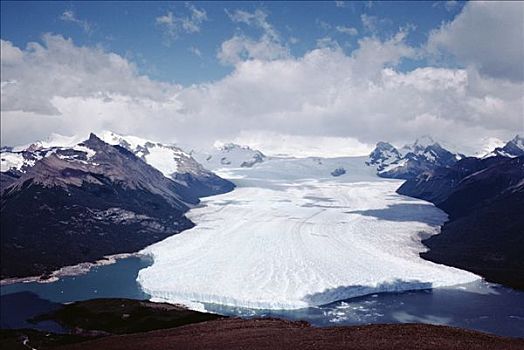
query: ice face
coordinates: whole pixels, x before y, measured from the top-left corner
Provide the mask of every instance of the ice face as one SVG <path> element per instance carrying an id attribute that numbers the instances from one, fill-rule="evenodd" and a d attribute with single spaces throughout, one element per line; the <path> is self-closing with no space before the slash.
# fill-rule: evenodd
<path id="1" fill-rule="evenodd" d="M 382 179 L 374 175 L 374 169 L 366 166 L 365 158 L 311 159 L 272 159 L 251 169 L 231 169 L 220 174 L 233 180 L 238 187 L 229 193 L 204 199 L 203 206 L 190 210 L 189 217 L 197 226 L 147 248 L 144 252 L 151 255 L 154 261 L 151 266 L 139 272 L 138 280 L 143 289 L 155 299 L 192 306 L 200 302 L 264 309 L 296 309 L 372 293 L 449 286 L 470 282 L 479 278 L 471 273 L 422 260 L 418 253 L 426 249 L 420 242 L 420 234 L 435 235 L 446 218 L 444 213 L 429 203 L 395 194 L 402 181 Z M 347 173 L 335 178 L 329 173 L 336 167 L 344 167 Z"/>

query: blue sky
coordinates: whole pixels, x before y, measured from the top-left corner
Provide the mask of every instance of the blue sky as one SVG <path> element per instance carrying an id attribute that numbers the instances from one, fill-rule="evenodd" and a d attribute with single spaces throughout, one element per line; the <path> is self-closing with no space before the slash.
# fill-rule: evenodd
<path id="1" fill-rule="evenodd" d="M 268 153 L 335 156 L 365 154 L 380 140 L 402 145 L 426 134 L 462 153 L 474 153 L 524 131 L 524 2 L 395 1 L 387 2 L 100 2 L 2 2 L 1 7 L 1 112 L 1 144 L 18 145 L 45 138 L 51 134 L 82 135 L 103 130 L 135 135 L 164 142 L 177 142 L 205 147 L 219 141 L 246 144 Z"/>
<path id="2" fill-rule="evenodd" d="M 435 2 L 341 2 L 328 1 L 322 2 L 196 2 L 192 4 L 198 9 L 205 11 L 207 19 L 200 23 L 198 32 L 187 32 L 182 29 L 175 38 L 165 33 L 165 29 L 155 20 L 171 11 L 174 17 L 190 17 L 190 10 L 185 2 L 36 2 L 2 1 L 1 16 L 1 27 L 2 39 L 10 41 L 19 47 L 24 47 L 28 42 L 39 41 L 44 33 L 56 33 L 72 39 L 77 45 L 100 46 L 129 59 L 137 65 L 141 72 L 155 79 L 185 85 L 219 79 L 232 71 L 233 66 L 221 64 L 216 56 L 222 42 L 235 34 L 242 34 L 255 37 L 261 35 L 261 30 L 242 23 L 234 23 L 227 14 L 239 9 L 250 12 L 258 9 L 267 13 L 267 19 L 279 34 L 293 56 L 298 57 L 315 47 L 318 40 L 327 36 L 337 41 L 345 52 L 349 53 L 356 48 L 358 39 L 371 34 L 383 38 L 393 35 L 402 26 L 415 26 L 407 38 L 408 43 L 415 46 L 422 45 L 427 39 L 429 31 L 450 20 L 460 11 L 464 3 L 460 2 L 439 3 Z M 373 34 L 363 25 L 362 15 L 374 17 L 378 26 Z M 409 69 L 425 64 L 420 60 L 404 60 L 401 69 Z M 351 35 L 338 31 L 337 27 L 355 28 L 359 34 Z M 63 20 L 63 14 L 68 11 L 73 14 L 75 21 Z M 201 56 L 194 54 L 197 49 Z"/>

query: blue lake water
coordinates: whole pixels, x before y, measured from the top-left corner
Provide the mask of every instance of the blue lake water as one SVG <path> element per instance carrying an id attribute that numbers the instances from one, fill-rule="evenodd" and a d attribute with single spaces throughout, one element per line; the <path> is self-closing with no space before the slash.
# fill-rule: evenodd
<path id="1" fill-rule="evenodd" d="M 283 310 L 275 311 L 245 309 L 208 304 L 204 305 L 208 311 L 228 315 L 247 317 L 269 316 L 297 320 L 305 320 L 316 326 L 353 325 L 376 323 L 395 323 L 418 322 L 447 325 L 478 330 L 505 336 L 524 337 L 524 292 L 484 282 L 477 282 L 457 289 L 438 289 L 397 293 L 375 294 L 333 303 L 319 307 L 288 311 Z M 149 265 L 149 261 L 136 257 L 117 260 L 114 264 L 96 267 L 84 275 L 64 277 L 53 283 L 18 283 L 0 287 L 0 318 L 2 328 L 34 327 L 51 331 L 61 331 L 60 327 L 52 322 L 41 323 L 36 325 L 29 323 L 27 319 L 56 308 L 62 303 L 98 298 L 116 297 L 138 299 L 146 299 L 150 297 L 142 291 L 135 279 L 139 270 Z"/>

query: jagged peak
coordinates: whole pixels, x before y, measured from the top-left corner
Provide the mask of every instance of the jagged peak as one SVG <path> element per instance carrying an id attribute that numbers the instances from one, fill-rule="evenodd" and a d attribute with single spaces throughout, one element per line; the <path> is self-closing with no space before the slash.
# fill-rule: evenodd
<path id="1" fill-rule="evenodd" d="M 80 146 L 84 146 L 92 150 L 98 151 L 104 149 L 104 147 L 110 147 L 110 145 L 100 138 L 94 133 L 91 132 L 88 139 L 78 144 Z"/>
<path id="2" fill-rule="evenodd" d="M 437 146 L 441 148 L 440 144 L 434 140 L 431 136 L 427 135 L 425 135 L 418 137 L 412 144 L 408 144 L 404 145 L 401 149 L 407 151 L 413 151 L 417 152 L 424 151 L 427 147 Z"/>
<path id="3" fill-rule="evenodd" d="M 520 156 L 524 154 L 524 138 L 517 134 L 514 138 L 507 142 L 504 146 L 495 148 L 493 151 L 483 157 L 484 158 L 488 158 L 494 156 L 513 157 Z"/>
<path id="4" fill-rule="evenodd" d="M 88 141 L 102 141 L 95 133 L 91 132 L 89 136 Z"/>
<path id="5" fill-rule="evenodd" d="M 430 146 L 436 144 L 437 144 L 433 138 L 431 136 L 427 135 L 422 135 L 422 136 L 417 138 L 414 143 L 413 145 L 416 145 L 424 147 Z"/>
<path id="6" fill-rule="evenodd" d="M 508 143 L 512 143 L 520 147 L 523 147 L 524 149 L 524 137 L 517 134 L 512 140 L 508 141 Z"/>
<path id="7" fill-rule="evenodd" d="M 380 141 L 376 144 L 376 148 L 379 149 L 386 149 L 390 150 L 392 149 L 396 149 L 391 143 L 382 141 Z"/>
<path id="8" fill-rule="evenodd" d="M 455 153 L 451 152 L 440 144 L 440 143 L 434 140 L 431 136 L 427 135 L 423 135 L 415 140 L 414 144 L 407 144 L 400 149 L 401 153 L 405 155 L 409 153 L 420 154 L 426 152 L 436 151 L 437 152 L 444 152 Z"/>
<path id="9" fill-rule="evenodd" d="M 369 154 L 369 157 L 372 158 L 388 157 L 388 155 L 394 155 L 398 158 L 400 155 L 399 151 L 391 143 L 387 142 L 379 141 L 376 145 L 375 149 Z"/>

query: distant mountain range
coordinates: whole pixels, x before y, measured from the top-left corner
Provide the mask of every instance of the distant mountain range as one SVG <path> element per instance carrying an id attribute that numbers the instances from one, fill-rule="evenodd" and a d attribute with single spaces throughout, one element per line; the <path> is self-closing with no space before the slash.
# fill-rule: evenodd
<path id="1" fill-rule="evenodd" d="M 413 144 L 398 149 L 389 143 L 383 142 L 379 142 L 376 147 L 370 155 L 367 165 L 376 167 L 378 176 L 389 178 L 408 179 L 414 178 L 423 172 L 438 167 L 445 167 L 453 165 L 455 162 L 465 157 L 460 154 L 455 154 L 445 149 L 438 143 L 434 142 L 431 138 L 427 136 L 416 140 Z"/>
<path id="2" fill-rule="evenodd" d="M 376 148 L 372 151 L 366 164 L 377 169 L 377 175 L 386 178 L 413 179 L 425 172 L 442 167 L 446 168 L 452 166 L 462 159 L 466 158 L 464 154 L 454 153 L 446 149 L 429 137 L 426 136 L 416 140 L 413 144 L 398 149 L 389 143 L 385 142 L 381 142 L 377 143 Z M 514 139 L 510 140 L 505 146 L 497 148 L 483 157 L 488 158 L 493 156 L 516 157 L 524 154 L 524 139 L 517 135 Z"/>
<path id="3" fill-rule="evenodd" d="M 524 145 L 522 137 L 517 136 L 503 147 L 497 148 L 482 158 L 466 157 L 448 166 L 441 166 L 425 170 L 415 177 L 409 179 L 398 189 L 398 193 L 430 201 L 449 214 L 449 221 L 443 226 L 440 234 L 423 241 L 431 250 L 420 255 L 429 260 L 465 269 L 479 274 L 491 281 L 502 283 L 524 290 L 524 261 L 522 254 L 524 247 Z"/>
<path id="4" fill-rule="evenodd" d="M 103 136 L 110 144 L 93 134 L 85 141 L 74 145 L 60 146 L 38 143 L 20 149 L 4 148 L 1 153 L 1 216 L 0 227 L 2 232 L 0 252 L 2 257 L 1 278 L 41 275 L 67 265 L 99 259 L 106 255 L 136 251 L 194 225 L 183 214 L 199 202 L 199 197 L 230 191 L 235 185 L 205 169 L 190 156 L 177 148 L 130 137 L 108 133 Z"/>

